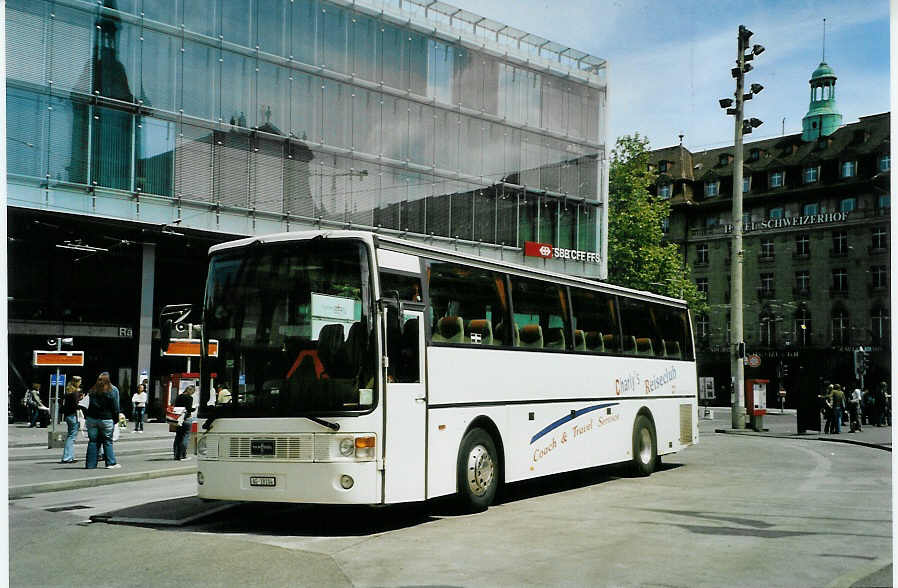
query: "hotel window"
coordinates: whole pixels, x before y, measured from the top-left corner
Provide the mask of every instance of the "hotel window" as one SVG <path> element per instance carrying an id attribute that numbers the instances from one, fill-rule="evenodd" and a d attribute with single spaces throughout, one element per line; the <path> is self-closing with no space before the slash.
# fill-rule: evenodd
<path id="1" fill-rule="evenodd" d="M 881 210 L 890 209 L 890 195 L 880 195 L 877 200 L 877 208 Z"/>
<path id="2" fill-rule="evenodd" d="M 658 197 L 662 199 L 666 199 L 670 198 L 671 194 L 671 189 L 672 187 L 670 183 L 664 183 L 658 185 Z"/>
<path id="3" fill-rule="evenodd" d="M 777 207 L 769 209 L 768 214 L 769 219 L 778 219 L 783 218 L 784 214 L 784 209 L 781 207 Z"/>
<path id="4" fill-rule="evenodd" d="M 809 246 L 810 242 L 809 234 L 804 233 L 796 235 L 795 240 L 795 251 L 796 255 L 802 256 L 806 256 L 810 254 Z"/>
<path id="5" fill-rule="evenodd" d="M 847 292 L 848 288 L 848 274 L 846 268 L 837 268 L 832 270 L 832 290 L 836 292 Z"/>
<path id="6" fill-rule="evenodd" d="M 888 233 L 886 229 L 882 227 L 877 227 L 873 229 L 872 238 L 872 248 L 879 250 L 887 248 L 887 235 Z"/>
<path id="7" fill-rule="evenodd" d="M 850 324 L 848 314 L 843 310 L 837 309 L 833 311 L 831 319 L 832 325 L 832 339 L 834 344 L 839 345 L 845 345 L 849 343 Z"/>
<path id="8" fill-rule="evenodd" d="M 854 211 L 857 206 L 857 197 L 849 197 L 841 200 L 840 203 L 840 211 L 844 213 L 848 213 Z"/>
<path id="9" fill-rule="evenodd" d="M 841 178 L 847 178 L 854 177 L 856 173 L 856 161 L 844 161 L 841 165 Z"/>
<path id="10" fill-rule="evenodd" d="M 709 245 L 706 243 L 701 243 L 696 246 L 696 264 L 701 265 L 708 264 Z"/>
<path id="11" fill-rule="evenodd" d="M 716 197 L 718 194 L 719 186 L 719 182 L 715 181 L 706 181 L 704 184 L 704 193 L 705 197 Z"/>
<path id="12" fill-rule="evenodd" d="M 754 148 L 750 150 L 749 159 L 751 161 L 758 161 L 759 157 L 760 151 L 758 148 Z"/>
<path id="13" fill-rule="evenodd" d="M 769 178 L 769 188 L 778 188 L 783 186 L 784 178 L 784 171 L 776 171 L 770 173 Z"/>
<path id="14" fill-rule="evenodd" d="M 802 210 L 802 214 L 806 216 L 818 214 L 820 209 L 819 203 L 808 203 L 803 206 Z"/>
<path id="15" fill-rule="evenodd" d="M 708 278 L 702 277 L 700 278 L 696 278 L 696 283 L 697 291 L 705 297 L 706 301 L 709 297 L 709 285 Z"/>
<path id="16" fill-rule="evenodd" d="M 805 346 L 810 343 L 811 327 L 811 319 L 809 311 L 805 308 L 801 308 L 796 312 L 794 330 L 795 328 L 795 343 L 800 346 Z"/>
<path id="17" fill-rule="evenodd" d="M 847 231 L 833 231 L 832 237 L 833 255 L 847 255 L 848 251 L 847 235 Z"/>
<path id="18" fill-rule="evenodd" d="M 872 279 L 872 288 L 885 288 L 888 284 L 887 267 L 884 265 L 871 266 L 870 271 Z"/>
<path id="19" fill-rule="evenodd" d="M 806 184 L 817 182 L 818 178 L 818 174 L 819 168 L 816 166 L 805 167 L 803 173 L 803 182 Z"/>
<path id="20" fill-rule="evenodd" d="M 760 256 L 764 258 L 773 258 L 775 254 L 774 245 L 774 241 L 771 239 L 762 239 L 760 245 Z"/>
<path id="21" fill-rule="evenodd" d="M 889 318 L 887 309 L 881 308 L 881 307 L 874 310 L 871 315 L 871 327 L 873 340 L 874 344 L 884 345 L 888 340 L 889 336 Z"/>
<path id="22" fill-rule="evenodd" d="M 764 296 L 769 296 L 773 294 L 774 290 L 774 273 L 762 273 L 760 276 L 760 280 L 759 295 Z"/>
<path id="23" fill-rule="evenodd" d="M 743 193 L 748 193 L 750 190 L 751 180 L 751 176 L 746 176 L 748 177 L 743 177 Z"/>
<path id="24" fill-rule="evenodd" d="M 799 294 L 806 294 L 809 292 L 810 282 L 810 274 L 809 270 L 800 270 L 795 272 L 796 284 L 796 289 Z"/>
<path id="25" fill-rule="evenodd" d="M 719 157 L 719 165 L 723 166 L 729 164 L 729 155 L 727 154 L 721 154 Z"/>
<path id="26" fill-rule="evenodd" d="M 878 169 L 883 172 L 890 171 L 890 154 L 885 154 L 880 156 L 878 163 Z"/>
<path id="27" fill-rule="evenodd" d="M 658 162 L 658 168 L 659 172 L 664 173 L 668 171 L 668 162 L 663 160 Z"/>
<path id="28" fill-rule="evenodd" d="M 701 339 L 709 337 L 710 331 L 710 326 L 709 322 L 708 315 L 704 313 L 698 315 L 696 323 L 696 336 Z"/>
<path id="29" fill-rule="evenodd" d="M 662 233 L 668 233 L 670 229 L 670 221 L 669 217 L 666 217 L 662 219 L 661 223 L 661 227 Z"/>

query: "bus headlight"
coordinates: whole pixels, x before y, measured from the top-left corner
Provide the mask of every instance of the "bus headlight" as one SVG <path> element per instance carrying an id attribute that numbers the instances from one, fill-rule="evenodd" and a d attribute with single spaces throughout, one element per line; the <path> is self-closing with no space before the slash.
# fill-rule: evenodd
<path id="1" fill-rule="evenodd" d="M 347 437 L 343 438 L 339 441 L 339 451 L 341 456 L 348 457 L 352 456 L 355 448 L 355 444 L 352 438 Z"/>
<path id="2" fill-rule="evenodd" d="M 205 435 L 198 440 L 197 445 L 197 454 L 205 457 L 207 454 L 207 440 Z"/>

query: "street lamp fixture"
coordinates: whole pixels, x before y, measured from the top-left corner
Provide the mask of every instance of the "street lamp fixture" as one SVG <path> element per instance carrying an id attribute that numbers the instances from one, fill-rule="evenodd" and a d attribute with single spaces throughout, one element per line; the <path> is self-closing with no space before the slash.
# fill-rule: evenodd
<path id="1" fill-rule="evenodd" d="M 734 101 L 730 98 L 723 98 L 725 99 L 720 99 L 719 102 L 721 108 L 728 108 L 732 106 Z"/>

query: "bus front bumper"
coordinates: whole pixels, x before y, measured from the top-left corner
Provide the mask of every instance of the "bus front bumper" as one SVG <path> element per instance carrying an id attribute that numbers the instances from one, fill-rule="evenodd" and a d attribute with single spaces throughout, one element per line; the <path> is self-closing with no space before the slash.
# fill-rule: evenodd
<path id="1" fill-rule="evenodd" d="M 198 464 L 198 497 L 209 499 L 336 504 L 377 504 L 382 502 L 381 497 L 380 478 L 376 462 L 328 462 L 298 463 L 292 462 L 208 460 L 201 459 Z"/>

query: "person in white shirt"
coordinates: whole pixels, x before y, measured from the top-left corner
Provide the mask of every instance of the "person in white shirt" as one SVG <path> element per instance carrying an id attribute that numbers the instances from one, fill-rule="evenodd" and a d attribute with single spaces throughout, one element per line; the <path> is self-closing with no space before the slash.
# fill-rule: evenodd
<path id="1" fill-rule="evenodd" d="M 134 433 L 142 433 L 144 430 L 144 424 L 143 424 L 147 400 L 147 394 L 144 384 L 139 384 L 136 391 L 132 396 L 133 419 L 135 423 Z"/>
<path id="2" fill-rule="evenodd" d="M 862 395 L 859 388 L 855 388 L 848 397 L 848 407 L 850 419 L 850 432 L 861 431 L 861 401 Z"/>

